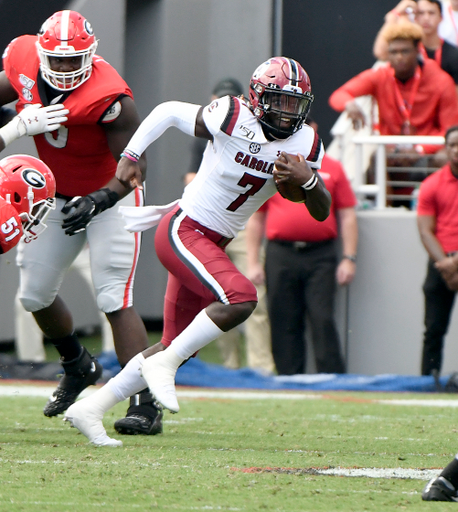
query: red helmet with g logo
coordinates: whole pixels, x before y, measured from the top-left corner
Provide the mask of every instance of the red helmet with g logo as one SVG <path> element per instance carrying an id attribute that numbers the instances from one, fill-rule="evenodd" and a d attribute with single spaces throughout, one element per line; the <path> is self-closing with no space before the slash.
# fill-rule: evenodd
<path id="1" fill-rule="evenodd" d="M 45 21 L 38 34 L 38 39 L 36 44 L 40 62 L 41 75 L 48 84 L 55 89 L 68 91 L 76 88 L 90 78 L 92 70 L 92 58 L 95 53 L 98 44 L 95 38 L 91 24 L 79 13 L 70 10 L 58 11 Z M 80 65 L 77 70 L 67 71 L 61 71 L 53 70 L 50 61 L 51 57 L 60 58 L 73 58 L 80 59 Z"/>
<path id="2" fill-rule="evenodd" d="M 307 73 L 297 61 L 286 57 L 273 57 L 259 66 L 253 74 L 250 83 L 249 95 L 251 108 L 254 114 L 263 125 L 265 130 L 275 138 L 283 139 L 288 137 L 300 129 L 307 117 L 314 98 L 311 92 L 311 84 Z"/>
<path id="3" fill-rule="evenodd" d="M 46 227 L 44 221 L 51 210 L 55 208 L 55 200 L 56 184 L 54 176 L 49 167 L 40 160 L 30 155 L 12 155 L 0 160 L 0 196 L 14 207 L 22 220 L 24 233 L 24 240 L 28 242 L 36 238 Z"/>

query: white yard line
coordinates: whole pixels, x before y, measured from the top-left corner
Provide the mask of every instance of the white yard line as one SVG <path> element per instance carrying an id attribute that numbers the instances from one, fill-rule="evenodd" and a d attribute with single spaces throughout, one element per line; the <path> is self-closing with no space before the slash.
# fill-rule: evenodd
<path id="1" fill-rule="evenodd" d="M 245 400 L 257 399 L 260 400 L 272 399 L 283 400 L 314 400 L 326 398 L 339 400 L 338 396 L 333 396 L 314 393 L 306 393 L 298 391 L 262 391 L 239 389 L 235 390 L 202 388 L 197 388 L 191 389 L 178 387 L 177 392 L 178 398 L 201 399 L 222 399 Z M 34 384 L 10 381 L 0 382 L 0 396 L 25 396 L 46 397 L 50 396 L 55 389 L 57 384 L 50 386 L 48 382 L 44 383 L 38 381 Z M 402 399 L 367 399 L 371 402 L 389 405 L 412 406 L 441 407 L 458 408 L 458 399 L 449 398 L 451 399 L 435 398 L 432 395 L 431 399 L 418 399 L 414 398 Z M 96 391 L 98 387 L 89 387 L 79 396 L 83 397 L 88 396 Z"/>

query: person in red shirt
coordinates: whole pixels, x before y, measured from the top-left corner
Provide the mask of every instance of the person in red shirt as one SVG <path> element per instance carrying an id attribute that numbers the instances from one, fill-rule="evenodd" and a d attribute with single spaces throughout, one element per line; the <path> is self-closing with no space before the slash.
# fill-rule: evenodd
<path id="1" fill-rule="evenodd" d="M 387 26 L 383 35 L 388 44 L 388 63 L 376 69 L 365 70 L 333 92 L 329 99 L 330 106 L 339 112 L 346 111 L 356 127 L 365 123 L 364 115 L 355 101 L 358 96 L 373 95 L 379 105 L 380 135 L 443 135 L 448 127 L 458 123 L 458 99 L 452 78 L 431 59 L 421 60 L 419 46 L 423 32 L 419 26 L 408 22 Z M 428 152 L 433 153 L 438 150 L 438 146 L 416 148 L 417 152 Z"/>
<path id="2" fill-rule="evenodd" d="M 25 309 L 33 314 L 39 326 L 60 353 L 64 374 L 43 412 L 48 418 L 62 413 L 74 402 L 81 391 L 95 383 L 102 373 L 102 366 L 81 344 L 74 331 L 72 314 L 58 293 L 65 274 L 81 250 L 89 244 L 92 277 L 99 309 L 105 313 L 111 325 L 119 364 L 123 366 L 138 352 L 147 348 L 149 344 L 145 326 L 133 306 L 134 279 L 140 248 L 140 235 L 126 232 L 117 203 L 132 206 L 144 204 L 143 193 L 122 184 L 115 176 L 118 161 L 125 146 L 139 125 L 140 120 L 130 88 L 114 68 L 96 53 L 97 43 L 91 24 L 79 12 L 64 10 L 53 14 L 42 26 L 38 35 L 24 35 L 13 39 L 3 54 L 3 70 L 0 74 L 0 106 L 15 101 L 17 116 L 0 129 L 0 151 L 19 136 L 32 135 L 40 158 L 51 168 L 56 179 L 56 209 L 50 214 L 47 232 L 33 244 L 18 244 L 18 264 L 20 268 L 20 300 Z M 156 407 L 150 392 L 146 389 L 133 398 L 127 414 L 115 427 L 122 434 L 152 434 L 163 430 L 159 423 L 163 412 Z M 146 158 L 140 157 L 140 166 L 144 178 Z"/>
<path id="3" fill-rule="evenodd" d="M 381 135 L 420 135 L 443 136 L 448 127 L 458 123 L 458 100 L 453 79 L 432 59 L 423 59 L 419 46 L 424 32 L 418 25 L 405 21 L 396 24 L 388 25 L 381 32 L 381 36 L 388 44 L 388 62 L 377 68 L 364 71 L 333 92 L 329 99 L 330 106 L 340 112 L 345 110 L 356 129 L 365 124 L 365 116 L 355 100 L 358 96 L 371 95 L 377 100 L 379 115 L 379 130 Z M 442 147 L 437 145 L 414 145 L 399 144 L 393 147 L 388 147 L 387 167 L 420 167 L 416 174 L 393 172 L 388 174 L 389 182 L 388 193 L 401 194 L 408 197 L 391 197 L 390 204 L 410 207 L 410 196 L 414 187 L 405 187 L 405 181 L 421 181 L 424 177 L 424 172 L 420 173 L 420 168 L 441 166 L 445 161 L 445 154 Z M 424 153 L 435 155 L 427 159 Z"/>
<path id="4" fill-rule="evenodd" d="M 427 274 L 423 288 L 425 296 L 425 330 L 423 347 L 422 374 L 427 375 L 440 370 L 442 358 L 443 339 L 448 327 L 450 317 L 458 287 L 458 125 L 449 128 L 445 136 L 446 151 L 449 161 L 445 166 L 429 177 L 422 183 L 418 200 L 417 220 L 422 242 L 429 255 Z M 438 476 L 430 481 L 423 490 L 421 498 L 425 501 L 458 502 L 458 453 Z"/>
<path id="5" fill-rule="evenodd" d="M 445 137 L 447 154 L 449 161 L 446 165 L 424 180 L 420 187 L 417 214 L 417 222 L 421 240 L 429 256 L 427 273 L 423 288 L 425 299 L 425 314 L 424 318 L 425 326 L 421 371 L 422 375 L 429 375 L 440 372 L 442 360 L 443 340 L 447 330 L 458 284 L 458 267 L 457 263 L 458 243 L 458 126 L 453 126 L 447 132 Z"/>
<path id="6" fill-rule="evenodd" d="M 387 25 L 403 22 L 407 19 L 414 20 L 423 30 L 422 40 L 419 46 L 424 58 L 430 58 L 436 61 L 440 67 L 452 77 L 455 83 L 455 87 L 458 91 L 458 49 L 455 45 L 448 42 L 441 38 L 438 32 L 438 28 L 442 18 L 443 7 L 440 0 L 402 0 L 393 10 L 386 14 L 385 18 L 385 22 L 375 40 L 373 50 L 374 55 L 378 60 L 386 61 L 388 57 L 388 45 L 382 33 Z"/>
<path id="7" fill-rule="evenodd" d="M 272 348 L 276 368 L 279 374 L 288 375 L 304 373 L 306 365 L 306 345 L 304 339 L 307 317 L 310 321 L 311 335 L 315 356 L 317 373 L 346 373 L 345 364 L 342 356 L 339 337 L 334 318 L 334 304 L 336 284 L 345 285 L 352 281 L 356 270 L 356 255 L 358 234 L 355 208 L 356 199 L 341 164 L 325 154 L 319 173 L 332 197 L 331 213 L 325 221 L 319 223 L 311 217 L 304 205 L 286 200 L 277 193 L 270 199 L 252 216 L 247 225 L 248 262 L 251 275 L 264 279 L 264 268 L 260 262 L 259 251 L 264 234 L 267 239 L 265 273 L 269 317 L 271 326 Z M 343 255 L 339 263 L 337 238 L 340 231 L 343 248 Z"/>

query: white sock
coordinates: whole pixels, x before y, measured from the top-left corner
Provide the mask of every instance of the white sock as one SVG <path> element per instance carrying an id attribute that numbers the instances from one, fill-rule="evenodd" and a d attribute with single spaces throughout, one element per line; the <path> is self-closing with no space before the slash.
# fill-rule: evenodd
<path id="1" fill-rule="evenodd" d="M 101 415 L 101 417 L 110 409 L 115 405 L 121 401 L 113 392 L 108 383 L 91 395 L 84 400 L 90 400 L 91 408 L 93 413 Z M 77 405 L 79 402 L 76 402 Z"/>
<path id="2" fill-rule="evenodd" d="M 196 352 L 224 333 L 209 317 L 204 309 L 198 314 L 187 328 L 173 340 L 171 347 L 172 347 L 176 355 L 185 360 L 192 356 Z"/>
<path id="3" fill-rule="evenodd" d="M 120 402 L 148 387 L 146 382 L 141 375 L 141 368 L 142 364 L 145 359 L 142 353 L 139 353 L 131 359 L 123 369 L 116 376 L 109 380 L 107 385 L 118 398 Z"/>

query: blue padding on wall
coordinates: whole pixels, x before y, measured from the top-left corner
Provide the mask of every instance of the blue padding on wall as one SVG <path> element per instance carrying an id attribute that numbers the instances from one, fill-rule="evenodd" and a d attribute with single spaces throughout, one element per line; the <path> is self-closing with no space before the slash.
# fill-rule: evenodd
<path id="1" fill-rule="evenodd" d="M 349 374 L 312 374 L 288 376 L 264 376 L 255 371 L 246 368 L 238 370 L 231 370 L 218 365 L 208 364 L 203 362 L 197 358 L 193 358 L 177 370 L 176 385 L 217 388 L 237 388 L 283 390 L 313 390 L 330 391 L 334 390 L 371 391 L 433 392 L 437 391 L 434 378 L 430 376 L 413 376 L 393 375 L 389 374 L 372 376 Z M 449 376 L 443 376 L 440 380 L 444 387 Z"/>

